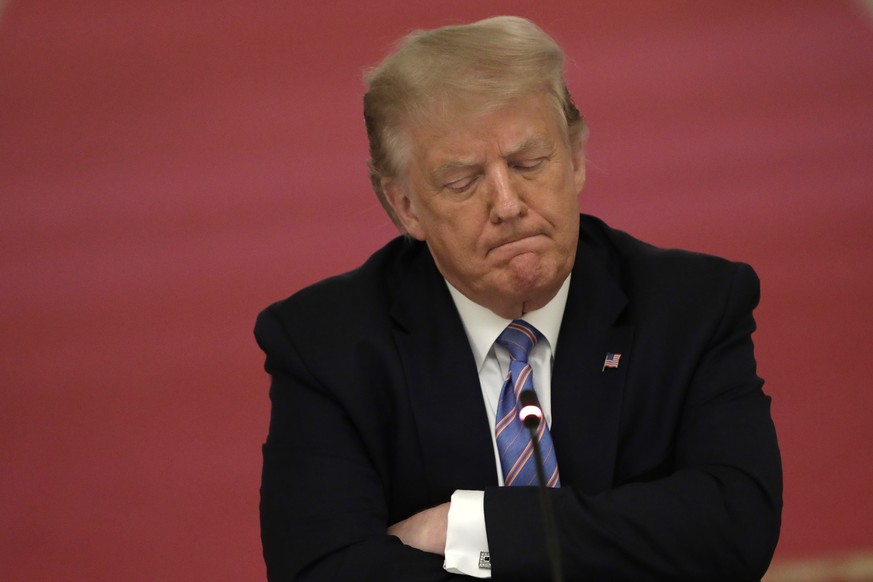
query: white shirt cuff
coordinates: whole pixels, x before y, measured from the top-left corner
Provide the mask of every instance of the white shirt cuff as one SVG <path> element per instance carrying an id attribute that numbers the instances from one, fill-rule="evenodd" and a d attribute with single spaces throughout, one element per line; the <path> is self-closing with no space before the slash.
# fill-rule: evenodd
<path id="1" fill-rule="evenodd" d="M 452 495 L 448 518 L 444 568 L 447 572 L 472 576 L 478 578 L 491 578 L 490 559 L 484 513 L 484 491 L 474 491 L 458 490 Z"/>

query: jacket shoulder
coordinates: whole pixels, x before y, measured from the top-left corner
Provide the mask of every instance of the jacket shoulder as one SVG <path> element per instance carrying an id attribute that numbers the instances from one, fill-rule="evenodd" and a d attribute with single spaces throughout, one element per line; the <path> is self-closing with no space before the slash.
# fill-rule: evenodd
<path id="1" fill-rule="evenodd" d="M 617 261 L 617 267 L 626 283 L 633 285 L 643 284 L 647 287 L 706 287 L 710 285 L 720 286 L 728 282 L 741 271 L 743 276 L 750 277 L 757 283 L 757 276 L 750 265 L 710 254 L 681 249 L 660 247 L 641 240 L 625 232 L 611 227 L 602 221 L 593 217 L 583 216 L 583 240 L 590 240 L 596 245 L 602 245 Z"/>
<path id="2" fill-rule="evenodd" d="M 315 350 L 330 346 L 334 349 L 344 349 L 343 338 L 354 341 L 358 338 L 386 333 L 390 325 L 390 310 L 397 287 L 409 278 L 408 272 L 427 264 L 428 252 L 425 244 L 403 237 L 397 237 L 373 254 L 359 267 L 351 271 L 330 277 L 308 286 L 283 299 L 272 304 L 259 313 L 255 326 L 255 334 L 263 348 L 266 339 L 280 335 L 290 338 L 298 338 Z"/>
<path id="3" fill-rule="evenodd" d="M 630 313 L 640 320 L 666 325 L 679 321 L 698 322 L 708 319 L 718 321 L 731 302 L 750 311 L 757 306 L 760 296 L 759 279 L 752 267 L 747 264 L 704 253 L 672 248 L 662 248 L 640 240 L 624 232 L 610 227 L 598 219 L 591 217 L 583 217 L 583 244 L 587 243 L 599 253 L 629 300 Z"/>
<path id="4" fill-rule="evenodd" d="M 360 266 L 350 271 L 329 277 L 307 286 L 282 299 L 271 304 L 263 312 L 270 312 L 281 318 L 298 316 L 302 317 L 309 313 L 322 317 L 326 315 L 325 311 L 346 315 L 346 311 L 360 311 L 364 305 L 371 310 L 384 303 L 388 284 L 387 280 L 397 268 L 397 264 L 407 258 L 414 244 L 401 237 L 397 237 L 375 252 Z"/>

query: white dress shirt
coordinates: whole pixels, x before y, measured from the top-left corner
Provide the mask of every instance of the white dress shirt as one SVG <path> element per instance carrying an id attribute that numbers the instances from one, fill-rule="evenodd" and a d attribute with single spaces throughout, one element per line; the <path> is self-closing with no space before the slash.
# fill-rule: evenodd
<path id="1" fill-rule="evenodd" d="M 459 313 L 477 365 L 482 393 L 490 425 L 498 484 L 504 485 L 494 427 L 499 396 L 509 368 L 510 356 L 508 350 L 494 342 L 512 320 L 503 318 L 486 308 L 473 302 L 447 282 L 448 288 Z M 444 568 L 449 572 L 490 579 L 490 568 L 480 568 L 480 558 L 489 553 L 484 513 L 484 492 L 459 490 L 453 494 L 449 513 Z M 570 279 L 569 275 L 554 298 L 542 308 L 524 314 L 521 318 L 539 330 L 543 337 L 532 350 L 529 359 L 533 375 L 533 384 L 548 425 L 551 426 L 551 378 L 553 359 L 568 294 Z"/>

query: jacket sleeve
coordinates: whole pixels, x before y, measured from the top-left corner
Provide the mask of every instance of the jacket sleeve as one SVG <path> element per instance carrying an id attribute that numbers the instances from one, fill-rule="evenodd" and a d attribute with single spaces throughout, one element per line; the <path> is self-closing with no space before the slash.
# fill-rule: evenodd
<path id="1" fill-rule="evenodd" d="M 759 297 L 759 281 L 750 266 L 738 264 L 713 332 L 696 359 L 678 416 L 670 472 L 652 479 L 620 483 L 606 491 L 592 495 L 569 486 L 551 491 L 567 580 L 760 580 L 769 565 L 779 535 L 782 503 L 781 461 L 770 411 L 770 399 L 762 392 L 762 381 L 757 375 L 751 335 L 756 326 L 752 314 Z M 494 488 L 485 491 L 485 510 L 494 580 L 538 580 L 549 571 L 536 489 L 528 488 Z"/>
<path id="2" fill-rule="evenodd" d="M 343 406 L 307 367 L 293 336 L 270 308 L 260 314 L 255 329 L 256 339 L 266 354 L 265 368 L 271 376 L 271 416 L 268 436 L 263 449 L 263 467 L 260 503 L 261 534 L 268 579 L 272 581 L 309 580 L 313 581 L 364 580 L 442 581 L 458 578 L 443 571 L 441 557 L 405 546 L 396 537 L 387 535 L 388 516 L 386 487 L 360 432 Z"/>

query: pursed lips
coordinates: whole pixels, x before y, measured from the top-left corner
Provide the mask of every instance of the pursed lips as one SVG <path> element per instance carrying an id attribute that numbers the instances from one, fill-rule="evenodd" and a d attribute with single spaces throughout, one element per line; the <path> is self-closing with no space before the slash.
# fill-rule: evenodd
<path id="1" fill-rule="evenodd" d="M 493 246 L 489 249 L 489 253 L 508 247 L 517 243 L 523 242 L 528 240 L 542 235 L 542 233 L 536 232 L 535 233 L 527 234 L 510 238 Z"/>

